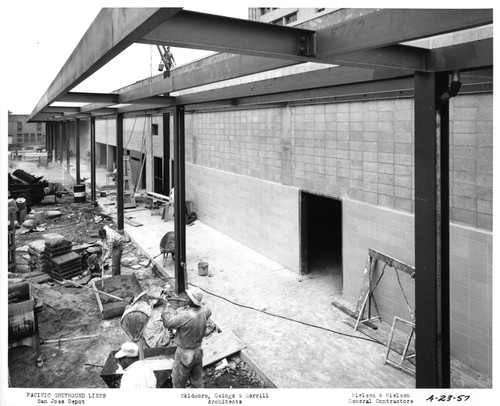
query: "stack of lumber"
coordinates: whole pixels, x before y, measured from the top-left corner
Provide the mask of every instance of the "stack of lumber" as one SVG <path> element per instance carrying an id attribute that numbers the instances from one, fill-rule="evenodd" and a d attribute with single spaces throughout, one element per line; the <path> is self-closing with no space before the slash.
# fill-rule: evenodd
<path id="1" fill-rule="evenodd" d="M 45 271 L 55 279 L 59 280 L 71 278 L 75 276 L 81 275 L 82 271 L 81 256 L 73 251 L 71 242 L 59 234 L 52 233 L 43 235 L 45 242 L 45 248 L 44 253 L 47 266 Z"/>

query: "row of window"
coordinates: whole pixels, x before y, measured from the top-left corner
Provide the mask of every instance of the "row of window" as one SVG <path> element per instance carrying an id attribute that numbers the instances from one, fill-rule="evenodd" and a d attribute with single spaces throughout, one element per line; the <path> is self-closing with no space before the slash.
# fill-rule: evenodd
<path id="1" fill-rule="evenodd" d="M 18 131 L 22 131 L 23 129 L 23 123 L 25 122 L 19 121 L 17 123 L 17 129 Z M 37 131 L 42 131 L 42 123 L 37 123 Z"/>
<path id="2" fill-rule="evenodd" d="M 35 134 L 36 133 L 23 133 L 25 134 L 18 133 L 17 135 L 13 137 L 13 143 L 45 143 L 45 136 L 39 133 Z"/>
<path id="3" fill-rule="evenodd" d="M 294 12 L 292 13 L 287 15 L 283 17 L 281 17 L 275 20 L 271 21 L 272 24 L 281 25 L 287 25 L 297 21 L 298 12 Z M 267 14 L 268 13 L 274 10 L 276 10 L 276 8 L 260 8 L 260 11 L 261 15 Z M 316 8 L 314 13 L 319 13 L 325 10 L 325 8 Z"/>

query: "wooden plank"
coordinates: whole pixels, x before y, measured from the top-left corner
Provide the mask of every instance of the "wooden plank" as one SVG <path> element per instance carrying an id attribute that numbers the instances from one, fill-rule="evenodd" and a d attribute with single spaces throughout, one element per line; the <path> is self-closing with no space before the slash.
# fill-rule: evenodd
<path id="1" fill-rule="evenodd" d="M 234 333 L 231 329 L 220 333 L 214 333 L 207 337 L 203 342 L 203 367 L 207 366 L 225 358 L 247 347 Z"/>
<path id="2" fill-rule="evenodd" d="M 369 256 L 374 258 L 385 263 L 389 266 L 403 272 L 407 274 L 413 278 L 415 277 L 415 268 L 402 262 L 402 261 L 396 259 L 373 249 L 369 249 Z"/>

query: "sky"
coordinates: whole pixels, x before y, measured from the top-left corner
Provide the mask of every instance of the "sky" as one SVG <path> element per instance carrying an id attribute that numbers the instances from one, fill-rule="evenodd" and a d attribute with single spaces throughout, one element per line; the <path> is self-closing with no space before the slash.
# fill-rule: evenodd
<path id="1" fill-rule="evenodd" d="M 2 61 L 1 73 L 2 89 L 1 96 L 2 108 L 17 114 L 30 114 L 86 31 L 102 7 L 181 7 L 185 9 L 246 19 L 248 15 L 247 7 L 244 2 L 216 2 L 186 1 L 180 2 L 164 1 L 159 4 L 154 2 L 106 1 L 88 0 L 84 2 L 51 0 L 45 1 L 27 0 L 29 1 L 6 1 L 0 6 L 1 14 L 0 20 Z M 109 92 L 142 79 L 158 74 L 159 54 L 156 48 L 146 44 L 134 44 L 119 55 L 93 75 L 72 90 L 87 92 Z M 183 64 L 214 52 L 172 48 L 177 65 Z"/>

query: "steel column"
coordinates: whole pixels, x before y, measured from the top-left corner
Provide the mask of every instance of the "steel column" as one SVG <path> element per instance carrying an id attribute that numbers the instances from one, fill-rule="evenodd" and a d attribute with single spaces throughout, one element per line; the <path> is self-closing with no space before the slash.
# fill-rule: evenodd
<path id="1" fill-rule="evenodd" d="M 59 146 L 58 144 L 59 150 L 58 152 L 59 156 L 59 163 L 62 168 L 63 152 L 63 123 L 61 120 L 59 123 Z"/>
<path id="2" fill-rule="evenodd" d="M 70 175 L 70 135 L 69 126 L 67 121 L 64 122 L 65 135 L 64 133 L 65 139 L 66 159 L 66 174 Z"/>
<path id="3" fill-rule="evenodd" d="M 56 164 L 57 156 L 57 140 L 58 136 L 57 135 L 58 130 L 58 126 L 54 121 L 52 124 L 52 164 Z"/>
<path id="4" fill-rule="evenodd" d="M 175 242 L 175 289 L 176 295 L 184 292 L 187 286 L 186 263 L 186 241 L 185 218 L 185 144 L 184 106 L 175 106 L 174 131 L 174 159 L 175 163 L 174 180 L 174 220 Z"/>
<path id="5" fill-rule="evenodd" d="M 163 183 L 162 187 L 164 195 L 169 195 L 170 191 L 170 113 L 165 113 L 162 115 L 163 119 L 163 175 L 162 179 Z"/>
<path id="6" fill-rule="evenodd" d="M 117 228 L 120 233 L 123 233 L 124 227 L 124 186 L 123 159 L 124 154 L 123 147 L 123 113 L 118 113 L 116 117 L 116 149 L 117 187 Z"/>
<path id="7" fill-rule="evenodd" d="M 439 102 L 439 96 L 443 94 L 448 87 L 448 73 L 426 73 L 416 72 L 415 77 L 415 259 L 416 277 L 415 286 L 416 330 L 416 388 L 450 388 L 450 345 L 449 272 L 449 102 Z"/>
<path id="8" fill-rule="evenodd" d="M 91 169 L 91 201 L 96 203 L 96 159 L 95 154 L 96 156 L 95 139 L 95 117 L 91 117 L 90 122 L 90 139 L 91 163 L 90 161 Z"/>
<path id="9" fill-rule="evenodd" d="M 79 118 L 75 119 L 75 156 L 76 162 L 75 160 L 76 172 L 76 184 L 80 184 L 81 180 L 80 175 L 80 139 Z"/>

